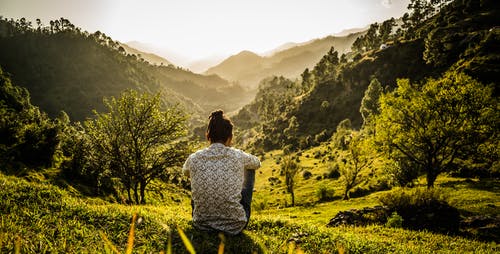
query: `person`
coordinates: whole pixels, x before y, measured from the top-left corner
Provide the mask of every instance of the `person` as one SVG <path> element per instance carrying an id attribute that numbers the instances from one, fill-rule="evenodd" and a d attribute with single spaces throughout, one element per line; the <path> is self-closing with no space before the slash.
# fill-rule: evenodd
<path id="1" fill-rule="evenodd" d="M 239 234 L 247 225 L 250 217 L 252 196 L 255 179 L 255 170 L 260 167 L 260 160 L 255 156 L 231 147 L 233 124 L 224 114 L 223 110 L 218 110 L 211 113 L 206 133 L 206 137 L 210 144 L 207 148 L 198 151 L 190 155 L 185 162 L 183 168 L 183 173 L 191 178 L 192 208 L 193 224 L 195 228 L 203 230 L 223 232 L 233 235 Z"/>

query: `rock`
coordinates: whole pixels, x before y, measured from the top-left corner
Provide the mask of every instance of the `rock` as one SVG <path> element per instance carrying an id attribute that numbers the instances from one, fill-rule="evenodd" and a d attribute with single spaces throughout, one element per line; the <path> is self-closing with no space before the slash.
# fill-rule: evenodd
<path id="1" fill-rule="evenodd" d="M 377 206 L 375 207 L 368 207 L 361 209 L 352 209 L 345 211 L 340 211 L 335 217 L 331 219 L 327 225 L 332 227 L 344 225 L 354 225 L 358 226 L 372 224 L 382 224 L 386 221 L 389 214 L 389 208 L 382 206 Z"/>

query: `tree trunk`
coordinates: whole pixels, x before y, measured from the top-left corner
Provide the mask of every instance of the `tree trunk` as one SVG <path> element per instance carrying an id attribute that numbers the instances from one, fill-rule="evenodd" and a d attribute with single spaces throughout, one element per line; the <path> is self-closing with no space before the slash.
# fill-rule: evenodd
<path id="1" fill-rule="evenodd" d="M 145 196 L 145 191 L 146 183 L 145 181 L 141 181 L 140 186 L 140 204 L 144 204 L 146 203 Z"/>
<path id="2" fill-rule="evenodd" d="M 131 193 L 129 185 L 127 188 L 128 201 L 130 205 L 133 201 L 131 197 Z"/>
<path id="3" fill-rule="evenodd" d="M 134 186 L 134 194 L 135 204 L 139 204 L 139 194 L 138 187 L 138 183 L 135 183 Z"/>
<path id="4" fill-rule="evenodd" d="M 290 192 L 291 194 L 292 208 L 294 206 L 295 202 L 294 191 L 293 190 Z"/>
<path id="5" fill-rule="evenodd" d="M 435 180 L 436 180 L 438 174 L 436 170 L 437 170 L 436 168 L 432 166 L 428 166 L 427 171 L 426 169 L 427 175 L 426 174 L 427 183 L 427 187 L 428 189 L 433 188 Z"/>
<path id="6" fill-rule="evenodd" d="M 349 190 L 346 188 L 344 193 L 343 200 L 348 200 L 349 198 L 349 194 L 348 196 Z"/>

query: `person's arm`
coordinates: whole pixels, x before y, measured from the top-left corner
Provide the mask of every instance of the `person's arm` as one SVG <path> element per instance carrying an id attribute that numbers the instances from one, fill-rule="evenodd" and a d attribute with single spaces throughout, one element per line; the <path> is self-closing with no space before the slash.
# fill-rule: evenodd
<path id="1" fill-rule="evenodd" d="M 244 168 L 248 170 L 255 170 L 259 168 L 260 168 L 261 164 L 260 160 L 256 156 L 246 153 L 242 151 L 242 156 L 243 160 Z"/>
<path id="2" fill-rule="evenodd" d="M 190 175 L 191 167 L 190 169 L 191 165 L 191 154 L 186 160 L 183 166 L 182 170 L 183 174 L 189 177 Z"/>

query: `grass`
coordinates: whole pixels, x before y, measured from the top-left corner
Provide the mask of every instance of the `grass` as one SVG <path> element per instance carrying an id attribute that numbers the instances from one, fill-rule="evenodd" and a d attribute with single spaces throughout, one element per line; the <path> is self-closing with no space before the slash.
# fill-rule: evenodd
<path id="1" fill-rule="evenodd" d="M 325 227 L 329 220 L 339 211 L 378 205 L 380 196 L 393 190 L 376 192 L 346 201 L 339 198 L 342 192 L 339 179 L 319 179 L 328 169 L 328 161 L 323 161 L 324 155 L 314 158 L 314 153 L 322 149 L 323 155 L 328 148 L 321 147 L 302 153 L 299 163 L 314 175 L 306 180 L 299 173 L 296 189 L 298 207 L 288 207 L 289 194 L 284 191 L 284 180 L 280 185 L 267 180 L 271 177 L 283 179 L 279 174 L 279 167 L 276 163 L 282 152 L 276 151 L 266 154 L 262 167 L 257 175 L 252 217 L 247 229 L 237 236 L 221 236 L 215 233 L 201 232 L 192 227 L 188 192 L 175 192 L 174 186 L 165 189 L 166 202 L 152 198 L 150 204 L 142 206 L 129 206 L 112 203 L 96 198 L 83 197 L 71 188 L 61 188 L 51 184 L 40 176 L 26 179 L 0 174 L 0 253 L 44 253 L 48 252 L 81 253 L 124 253 L 133 249 L 133 253 L 170 253 L 189 253 L 185 243 L 190 242 L 197 253 L 220 253 L 222 247 L 225 253 L 331 253 L 498 253 L 500 249 L 496 242 L 487 242 L 465 237 L 439 234 L 423 231 L 414 231 L 377 225 L 362 227 Z M 494 180 L 463 179 L 441 176 L 436 183 L 449 197 L 450 202 L 464 215 L 490 214 L 500 215 L 500 183 Z M 315 192 L 321 184 L 334 190 L 334 200 L 327 202 L 318 202 Z M 169 201 L 171 195 L 175 196 L 176 202 Z"/>

